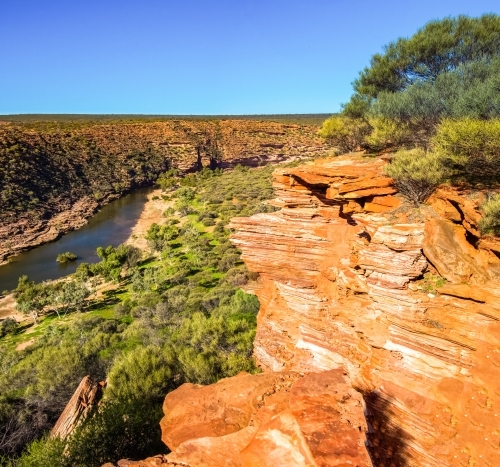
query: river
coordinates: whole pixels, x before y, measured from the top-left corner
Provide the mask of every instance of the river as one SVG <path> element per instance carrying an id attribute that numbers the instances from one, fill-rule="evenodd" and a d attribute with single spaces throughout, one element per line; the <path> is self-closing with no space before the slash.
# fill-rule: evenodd
<path id="1" fill-rule="evenodd" d="M 0 291 L 14 289 L 17 285 L 19 276 L 27 275 L 29 279 L 37 282 L 59 278 L 74 272 L 79 264 L 83 262 L 93 263 L 100 261 L 95 252 L 97 247 L 110 245 L 116 246 L 128 239 L 134 226 L 139 218 L 148 195 L 154 188 L 144 188 L 135 191 L 106 205 L 90 219 L 86 225 L 65 235 L 58 240 L 33 249 L 11 258 L 11 262 L 0 267 Z M 56 262 L 57 255 L 67 251 L 77 254 L 78 258 L 74 263 L 60 264 Z"/>

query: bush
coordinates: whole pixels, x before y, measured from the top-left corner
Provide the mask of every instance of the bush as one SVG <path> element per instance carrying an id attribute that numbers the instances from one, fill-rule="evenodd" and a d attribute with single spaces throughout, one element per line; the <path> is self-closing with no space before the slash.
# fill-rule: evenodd
<path id="1" fill-rule="evenodd" d="M 205 226 L 214 226 L 216 224 L 214 219 L 210 218 L 205 218 L 200 222 Z"/>
<path id="2" fill-rule="evenodd" d="M 459 120 L 444 120 L 438 127 L 433 142 L 437 151 L 447 159 L 447 163 L 454 171 L 456 177 L 474 182 L 494 182 L 500 178 L 500 119 L 486 121 L 466 118 Z"/>
<path id="3" fill-rule="evenodd" d="M 500 192 L 490 197 L 482 204 L 481 209 L 483 216 L 479 224 L 479 227 L 482 234 L 500 235 Z"/>
<path id="4" fill-rule="evenodd" d="M 403 123 L 395 120 L 384 118 L 370 118 L 369 121 L 373 129 L 371 133 L 365 138 L 365 141 L 369 147 L 375 150 L 380 150 L 390 146 L 400 146 L 412 139 L 412 131 L 407 123 Z"/>
<path id="5" fill-rule="evenodd" d="M 418 148 L 410 150 L 402 150 L 397 153 L 391 163 L 385 167 L 385 173 L 394 179 L 396 187 L 404 196 L 416 205 L 424 201 L 430 196 L 437 186 L 445 180 L 448 172 L 443 163 L 442 157 L 436 153 L 427 151 Z"/>
<path id="6" fill-rule="evenodd" d="M 43 439 L 33 441 L 26 449 L 19 459 L 7 463 L 4 467 L 70 467 L 64 456 L 65 442 L 59 439 L 51 439 L 47 437 L 41 438 Z"/>
<path id="7" fill-rule="evenodd" d="M 343 153 L 351 152 L 359 148 L 364 144 L 365 138 L 370 134 L 371 128 L 369 124 L 363 119 L 355 119 L 347 117 L 337 116 L 333 116 L 324 121 L 322 127 L 319 132 L 320 136 L 324 138 L 329 144 L 338 148 Z"/>
<path id="8" fill-rule="evenodd" d="M 66 252 L 64 253 L 58 254 L 56 260 L 59 263 L 66 263 L 75 261 L 77 259 L 77 255 L 74 254 L 70 252 Z"/>
<path id="9" fill-rule="evenodd" d="M 0 337 L 2 337 L 8 334 L 13 334 L 16 332 L 18 325 L 16 320 L 12 318 L 8 317 L 2 321 L 0 325 Z"/>

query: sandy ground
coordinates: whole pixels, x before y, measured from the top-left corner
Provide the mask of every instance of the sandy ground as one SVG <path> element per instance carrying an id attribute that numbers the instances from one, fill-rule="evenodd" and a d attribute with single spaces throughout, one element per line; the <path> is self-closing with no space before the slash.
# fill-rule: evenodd
<path id="1" fill-rule="evenodd" d="M 148 200 L 145 204 L 142 212 L 137 222 L 132 231 L 130 236 L 125 243 L 132 245 L 144 250 L 147 250 L 147 243 L 144 237 L 152 223 L 162 224 L 167 220 L 163 216 L 163 212 L 167 209 L 168 205 L 161 197 L 161 189 L 158 189 L 151 192 L 148 196 Z M 155 196 L 159 198 L 159 199 L 152 200 Z"/>
<path id="2" fill-rule="evenodd" d="M 27 318 L 23 315 L 16 311 L 15 307 L 16 303 L 13 295 L 11 294 L 0 299 L 0 320 L 10 317 L 16 319 L 16 321 L 20 322 Z"/>

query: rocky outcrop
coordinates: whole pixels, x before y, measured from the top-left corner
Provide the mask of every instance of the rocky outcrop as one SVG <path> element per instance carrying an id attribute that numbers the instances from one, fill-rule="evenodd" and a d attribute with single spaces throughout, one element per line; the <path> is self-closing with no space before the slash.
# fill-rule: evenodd
<path id="1" fill-rule="evenodd" d="M 284 467 L 329 466 L 350 466 L 367 467 L 372 465 L 365 448 L 366 423 L 363 415 L 362 396 L 351 387 L 343 371 L 338 369 L 325 372 L 302 374 L 294 372 L 268 373 L 253 375 L 244 373 L 209 386 L 186 384 L 168 395 L 164 403 L 165 416 L 161 423 L 163 441 L 173 450 L 171 454 L 125 464 L 131 467 L 146 467 L 155 465 L 205 467 L 226 467 L 280 466 Z"/>
<path id="2" fill-rule="evenodd" d="M 84 421 L 99 399 L 101 392 L 101 384 L 94 383 L 89 376 L 83 378 L 75 392 L 57 421 L 50 433 L 50 437 L 64 439 L 71 434 L 76 427 Z"/>
<path id="3" fill-rule="evenodd" d="M 186 384 L 166 398 L 163 437 L 174 453 L 130 465 L 147 466 L 162 464 L 196 466 L 221 465 L 369 465 L 359 449 L 349 458 L 344 457 L 363 441 L 364 422 L 359 417 L 361 401 L 367 426 L 366 447 L 374 466 L 415 467 L 500 466 L 500 281 L 500 242 L 494 238 L 480 238 L 477 229 L 482 194 L 442 187 L 420 209 L 404 202 L 382 170 L 384 160 L 346 156 L 292 168 L 278 168 L 274 175 L 278 212 L 231 220 L 232 242 L 240 248 L 249 270 L 259 273 L 259 283 L 253 287 L 261 303 L 253 353 L 265 374 L 257 376 L 238 376 L 204 388 Z M 274 381 L 289 377 L 291 388 L 269 393 L 275 398 L 259 399 L 260 381 Z M 303 464 L 295 463 L 302 446 L 309 448 Z M 325 450 L 336 454 L 324 458 L 320 440 L 325 440 Z M 341 395 L 348 404 L 339 406 L 337 396 Z"/>
<path id="4" fill-rule="evenodd" d="M 354 387 L 364 395 L 369 426 L 368 447 L 375 465 L 420 466 L 452 466 L 497 465 L 500 461 L 498 418 L 500 409 L 498 340 L 500 336 L 500 287 L 497 270 L 500 264 L 496 240 L 478 239 L 479 197 L 447 189 L 440 189 L 421 210 L 403 206 L 391 183 L 382 173 L 383 161 L 346 157 L 291 169 L 280 169 L 275 172 L 275 185 L 281 212 L 232 220 L 233 242 L 241 249 L 248 268 L 259 273 L 261 283 L 257 291 L 261 304 L 254 354 L 265 371 L 328 371 L 334 368 L 345 368 Z"/>

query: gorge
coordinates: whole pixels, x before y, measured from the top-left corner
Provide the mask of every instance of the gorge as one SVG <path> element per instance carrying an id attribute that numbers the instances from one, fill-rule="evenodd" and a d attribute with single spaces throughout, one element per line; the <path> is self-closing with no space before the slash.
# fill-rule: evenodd
<path id="1" fill-rule="evenodd" d="M 243 374 L 206 387 L 186 384 L 169 394 L 164 402 L 163 440 L 174 452 L 139 462 L 121 461 L 120 466 L 182 465 L 187 466 L 368 466 L 494 466 L 500 463 L 499 401 L 500 277 L 500 242 L 494 237 L 479 238 L 477 228 L 482 192 L 442 187 L 419 209 L 405 202 L 382 170 L 384 160 L 351 155 L 317 161 L 294 168 L 278 168 L 274 173 L 277 212 L 232 219 L 232 242 L 241 249 L 246 266 L 260 276 L 253 288 L 261 303 L 253 352 L 264 374 L 253 376 Z"/>

